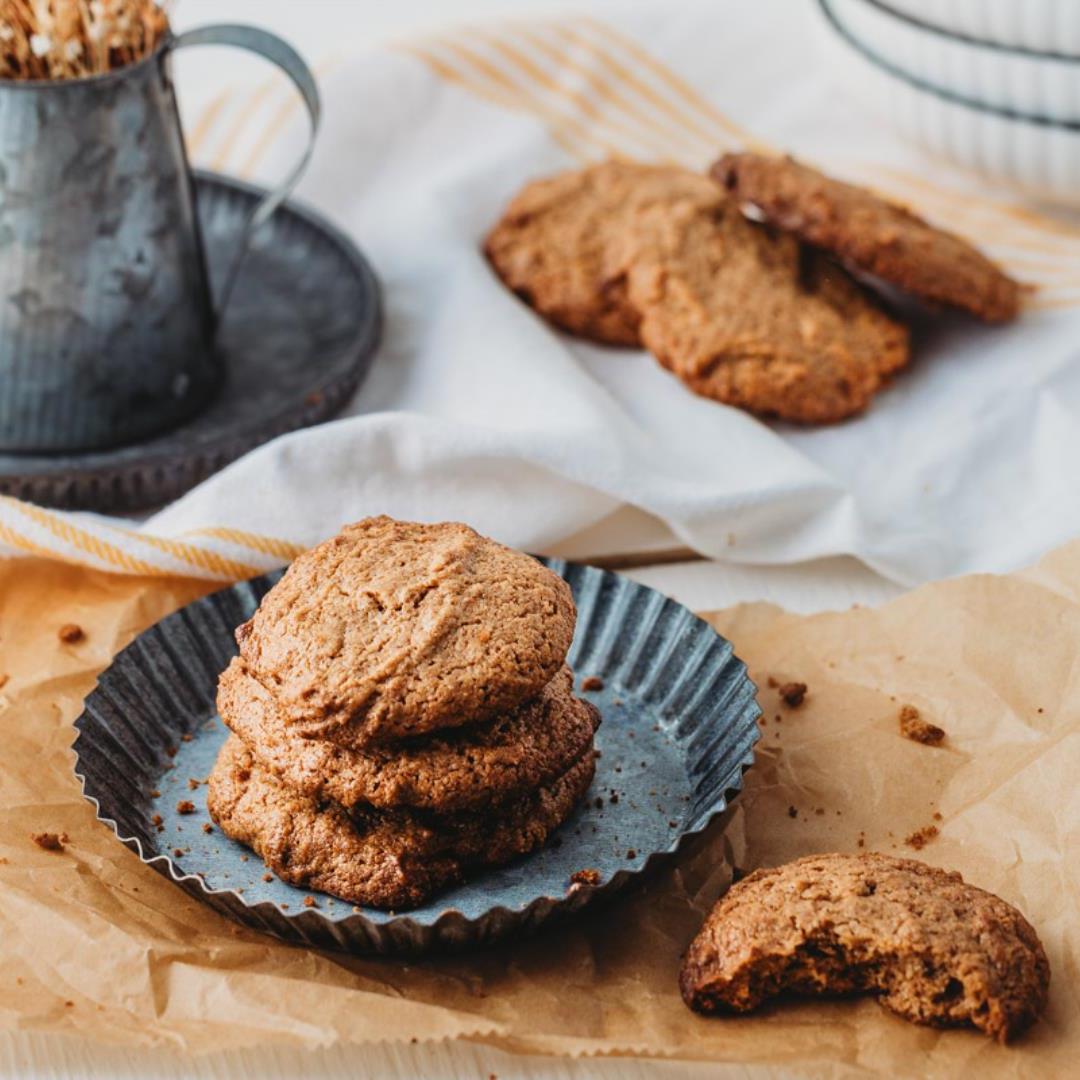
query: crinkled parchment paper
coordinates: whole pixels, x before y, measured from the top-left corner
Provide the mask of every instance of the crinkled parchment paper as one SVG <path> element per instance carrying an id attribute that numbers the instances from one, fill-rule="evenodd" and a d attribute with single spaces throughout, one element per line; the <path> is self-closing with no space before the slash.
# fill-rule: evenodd
<path id="1" fill-rule="evenodd" d="M 971 577 L 925 587 L 882 608 L 799 617 L 757 604 L 711 616 L 752 668 L 765 712 L 764 737 L 745 792 L 727 818 L 673 867 L 604 910 L 535 939 L 475 955 L 413 962 L 357 959 L 291 947 L 229 924 L 140 863 L 94 816 L 72 774 L 72 722 L 99 669 L 142 628 L 206 588 L 200 584 L 111 577 L 41 561 L 0 563 L 0 756 L 0 1024 L 13 1028 L 73 1032 L 116 1043 L 170 1045 L 200 1051 L 274 1041 L 311 1046 L 385 1039 L 471 1038 L 533 1053 L 633 1052 L 796 1068 L 815 1075 L 844 1074 L 861 1066 L 900 1075 L 1065 1075 L 1080 1055 L 1080 543 L 1020 575 Z M 679 956 L 736 866 L 744 870 L 816 851 L 872 849 L 912 854 L 904 837 L 934 823 L 941 832 L 920 854 L 1015 902 L 1037 926 L 1054 967 L 1049 1012 L 1025 1039 L 1005 1049 L 976 1034 L 918 1028 L 890 1016 L 870 1000 L 784 1003 L 747 1018 L 705 1020 L 686 1011 L 675 990 Z M 898 736 L 897 713 L 909 703 L 949 733 L 943 748 L 926 747 Z M 810 695 L 799 709 L 782 708 L 768 677 L 807 681 Z M 42 851 L 29 837 L 39 831 L 67 832 L 63 853 Z M 82 643 L 62 644 L 56 630 L 67 622 L 84 628 Z"/>

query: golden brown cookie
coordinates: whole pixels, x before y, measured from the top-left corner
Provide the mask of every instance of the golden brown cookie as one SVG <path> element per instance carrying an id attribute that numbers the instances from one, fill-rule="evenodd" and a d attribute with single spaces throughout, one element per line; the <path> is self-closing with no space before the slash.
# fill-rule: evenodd
<path id="1" fill-rule="evenodd" d="M 872 274 L 926 300 L 963 309 L 991 323 L 1013 320 L 1020 310 L 1021 286 L 961 237 L 931 225 L 909 211 L 861 187 L 837 181 L 790 158 L 744 153 L 724 155 L 712 168 L 712 175 L 742 202 L 752 204 L 770 222 Z"/>
<path id="2" fill-rule="evenodd" d="M 574 633 L 575 610 L 568 584 L 534 559 L 483 537 L 462 523 L 418 524 L 378 516 L 345 527 L 336 537 L 300 555 L 264 598 L 254 616 L 236 630 L 241 656 L 233 662 L 272 693 L 295 734 L 360 747 L 469 723 L 481 723 L 511 711 L 540 692 L 561 669 Z"/>
<path id="3" fill-rule="evenodd" d="M 600 717 L 594 706 L 574 697 L 571 670 L 565 666 L 535 699 L 488 723 L 439 732 L 387 746 L 358 751 L 295 735 L 266 688 L 234 665 L 221 677 L 217 706 L 224 722 L 250 749 L 257 762 L 297 792 L 319 800 L 331 799 L 347 808 L 364 803 L 379 807 L 409 806 L 443 812 L 482 809 L 547 784 L 563 773 L 588 750 Z"/>
<path id="4" fill-rule="evenodd" d="M 874 993 L 888 1009 L 911 1021 L 936 1026 L 972 1026 L 1004 1042 L 1030 1025 L 1045 1007 L 1050 975 L 1047 958 L 1035 931 L 1017 910 L 996 896 L 963 882 L 962 876 L 916 862 L 875 853 L 814 855 L 776 868 L 757 871 L 732 887 L 713 909 L 685 956 L 679 983 L 688 1006 L 705 1013 L 750 1011 L 782 991 L 810 994 Z"/>
<path id="5" fill-rule="evenodd" d="M 638 312 L 626 299 L 625 269 L 614 258 L 629 220 L 643 208 L 688 200 L 697 205 L 714 205 L 724 194 L 709 178 L 680 168 L 612 161 L 532 182 L 515 197 L 486 239 L 484 251 L 503 282 L 546 318 L 569 332 L 604 343 L 638 346 Z"/>
<path id="6" fill-rule="evenodd" d="M 908 330 L 893 318 L 835 262 L 788 235 L 746 220 L 735 202 L 727 199 L 711 210 L 685 203 L 644 213 L 644 218 L 626 235 L 623 256 L 628 275 L 630 300 L 641 313 L 640 333 L 645 346 L 695 393 L 766 416 L 807 423 L 835 422 L 862 411 L 891 375 L 909 361 Z"/>
<path id="7" fill-rule="evenodd" d="M 495 815 L 463 814 L 435 817 L 407 810 L 346 811 L 333 802 L 322 803 L 291 790 L 258 765 L 239 739 L 231 735 L 223 746 L 208 782 L 207 807 L 224 834 L 252 848 L 275 874 L 294 885 L 322 890 L 353 903 L 400 911 L 418 906 L 439 890 L 461 879 L 469 869 L 505 863 L 542 845 L 584 796 L 594 774 L 594 755 L 591 749 L 550 785 L 504 806 Z"/>

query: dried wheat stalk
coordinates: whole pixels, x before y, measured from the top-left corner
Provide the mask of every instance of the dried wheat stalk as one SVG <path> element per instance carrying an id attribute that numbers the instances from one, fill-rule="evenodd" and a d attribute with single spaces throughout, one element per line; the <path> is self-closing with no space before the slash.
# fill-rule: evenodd
<path id="1" fill-rule="evenodd" d="M 137 61 L 152 53 L 168 30 L 167 14 L 160 0 L 0 0 L 0 80 L 54 80 L 79 78 L 107 72 Z"/>

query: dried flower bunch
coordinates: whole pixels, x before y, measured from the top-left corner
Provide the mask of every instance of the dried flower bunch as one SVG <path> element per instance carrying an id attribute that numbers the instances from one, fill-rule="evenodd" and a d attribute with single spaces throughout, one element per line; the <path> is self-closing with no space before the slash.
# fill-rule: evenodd
<path id="1" fill-rule="evenodd" d="M 159 0 L 0 0 L 0 80 L 56 80 L 80 78 L 108 72 L 135 62 L 152 53 L 168 30 L 167 14 Z"/>

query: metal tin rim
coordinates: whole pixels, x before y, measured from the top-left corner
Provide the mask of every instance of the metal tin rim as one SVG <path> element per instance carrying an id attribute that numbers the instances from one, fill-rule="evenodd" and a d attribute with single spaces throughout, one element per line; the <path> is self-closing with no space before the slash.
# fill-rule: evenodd
<path id="1" fill-rule="evenodd" d="M 99 797 L 87 790 L 88 779 L 79 743 L 87 736 L 84 725 L 86 710 L 75 723 L 77 735 L 73 744 L 74 770 L 84 796 L 94 807 L 96 817 L 142 861 L 217 910 L 250 926 L 263 923 L 257 928 L 283 938 L 273 927 L 279 921 L 308 944 L 324 945 L 328 937 L 339 947 L 356 951 L 406 954 L 422 951 L 412 947 L 391 944 L 389 948 L 357 949 L 354 943 L 336 944 L 337 938 L 355 927 L 367 937 L 386 940 L 392 935 L 407 934 L 436 941 L 435 949 L 447 946 L 440 938 L 451 925 L 471 932 L 465 948 L 500 939 L 525 926 L 523 933 L 534 927 L 528 918 L 545 908 L 549 909 L 534 925 L 581 910 L 594 899 L 609 897 L 677 857 L 681 850 L 709 829 L 741 790 L 745 771 L 752 766 L 760 735 L 756 689 L 743 662 L 729 650 L 723 666 L 733 665 L 738 685 L 749 691 L 750 707 L 738 715 L 747 726 L 744 752 L 730 764 L 719 788 L 708 792 L 708 807 L 664 847 L 650 851 L 641 867 L 619 870 L 599 885 L 583 885 L 567 895 L 535 894 L 518 906 L 496 905 L 474 918 L 453 907 L 445 907 L 428 923 L 404 912 L 378 924 L 359 911 L 332 920 L 319 907 L 302 907 L 284 912 L 272 900 L 250 901 L 234 888 L 210 888 L 199 873 L 181 871 L 167 853 L 150 854 L 136 834 L 124 835 L 116 818 L 104 815 Z M 609 571 L 547 558 L 541 560 L 559 574 L 576 571 L 629 583 L 632 589 L 661 598 L 661 606 L 676 609 L 714 638 L 730 646 L 713 628 L 677 602 Z M 513 921 L 513 928 L 505 933 L 485 934 L 484 930 L 502 917 Z M 276 571 L 232 588 L 256 585 L 277 577 Z M 212 594 L 187 607 L 206 603 L 221 594 Z"/>

